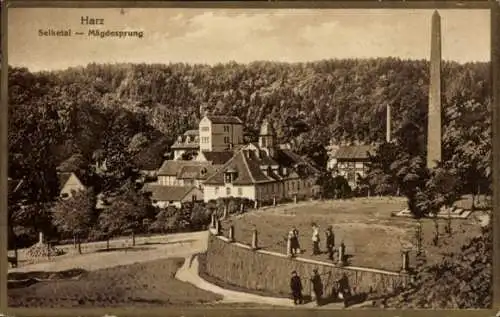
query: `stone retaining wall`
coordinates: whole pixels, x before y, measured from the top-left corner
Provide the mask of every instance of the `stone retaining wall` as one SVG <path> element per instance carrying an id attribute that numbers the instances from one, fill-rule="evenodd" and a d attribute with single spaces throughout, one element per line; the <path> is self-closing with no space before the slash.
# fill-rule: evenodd
<path id="1" fill-rule="evenodd" d="M 309 280 L 314 269 L 317 269 L 322 279 L 325 296 L 330 296 L 337 281 L 345 274 L 351 289 L 356 293 L 366 293 L 379 295 L 391 293 L 396 289 L 405 286 L 409 280 L 409 276 L 395 272 L 347 266 L 343 267 L 337 267 L 332 264 L 301 258 L 290 258 L 283 254 L 262 250 L 254 250 L 249 246 L 235 242 L 231 243 L 226 237 L 210 235 L 204 268 L 206 274 L 217 279 L 225 281 L 229 284 L 251 290 L 268 292 L 276 296 L 290 296 L 290 282 L 291 272 L 295 270 L 303 280 L 304 294 L 308 295 L 311 291 L 311 284 Z"/>

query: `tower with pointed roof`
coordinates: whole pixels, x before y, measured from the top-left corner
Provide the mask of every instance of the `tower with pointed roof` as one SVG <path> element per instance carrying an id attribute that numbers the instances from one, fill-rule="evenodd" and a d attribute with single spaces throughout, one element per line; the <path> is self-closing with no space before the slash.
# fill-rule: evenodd
<path id="1" fill-rule="evenodd" d="M 273 128 L 271 123 L 266 119 L 265 118 L 261 125 L 259 136 L 259 147 L 266 152 L 268 156 L 272 158 L 275 157 L 276 153 L 276 141 L 275 132 Z"/>

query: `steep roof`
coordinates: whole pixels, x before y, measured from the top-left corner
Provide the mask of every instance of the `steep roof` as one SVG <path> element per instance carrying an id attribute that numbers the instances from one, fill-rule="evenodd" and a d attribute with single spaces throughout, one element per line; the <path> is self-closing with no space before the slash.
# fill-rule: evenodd
<path id="1" fill-rule="evenodd" d="M 188 131 L 184 132 L 184 135 L 187 136 L 198 136 L 199 134 L 199 130 L 186 130 Z"/>
<path id="2" fill-rule="evenodd" d="M 151 199 L 157 201 L 180 201 L 188 195 L 192 191 L 197 188 L 193 186 L 166 186 L 155 184 L 145 184 L 143 188 L 143 192 L 151 192 Z"/>
<path id="3" fill-rule="evenodd" d="M 319 173 L 320 171 L 314 164 L 296 153 L 290 150 L 286 149 L 281 149 L 277 151 L 277 156 L 276 160 L 280 165 L 288 167 L 293 168 L 295 173 L 297 173 L 298 176 L 303 177 L 310 175 L 314 175 Z"/>
<path id="4" fill-rule="evenodd" d="M 62 172 L 57 174 L 58 176 L 60 188 L 64 187 L 64 186 L 67 182 L 73 173 L 69 172 Z"/>
<path id="5" fill-rule="evenodd" d="M 199 143 L 195 142 L 179 142 L 174 144 L 170 147 L 173 149 L 191 149 L 196 150 L 200 148 Z"/>
<path id="6" fill-rule="evenodd" d="M 233 184 L 238 185 L 247 185 L 252 184 L 269 182 L 274 181 L 274 179 L 266 175 L 261 171 L 259 163 L 254 159 L 246 154 L 245 151 L 239 151 L 235 156 L 224 165 L 221 169 L 211 176 L 206 179 L 205 184 L 224 184 L 224 173 L 229 170 L 233 169 L 237 171 L 237 175 L 235 181 L 234 179 Z"/>
<path id="7" fill-rule="evenodd" d="M 208 166 L 212 165 L 208 162 L 194 161 L 192 160 L 188 161 L 180 160 L 165 160 L 159 170 L 157 175 L 160 176 L 177 176 L 179 171 L 184 167 L 187 166 L 203 166 L 208 168 Z"/>
<path id="8" fill-rule="evenodd" d="M 226 163 L 228 161 L 234 156 L 234 152 L 230 151 L 202 151 L 203 156 L 207 159 L 206 160 L 210 162 L 215 165 L 222 165 Z"/>
<path id="9" fill-rule="evenodd" d="M 224 184 L 224 173 L 229 171 L 236 170 L 237 174 L 236 178 L 232 183 L 236 185 L 244 185 L 268 182 L 290 178 L 305 177 L 318 174 L 320 172 L 314 165 L 303 158 L 299 155 L 289 150 L 278 150 L 275 158 L 269 157 L 265 151 L 259 150 L 250 150 L 242 149 L 236 153 L 234 157 L 225 164 L 214 174 L 206 179 L 205 184 Z M 276 171 L 272 170 L 273 165 L 280 168 Z M 283 167 L 289 171 L 283 175 Z M 267 168 L 267 172 L 263 171 Z"/>
<path id="10" fill-rule="evenodd" d="M 207 115 L 206 118 L 208 118 L 212 123 L 217 124 L 243 124 L 243 121 L 237 117 L 235 116 L 221 116 L 211 115 Z"/>
<path id="11" fill-rule="evenodd" d="M 340 146 L 335 154 L 335 158 L 338 160 L 347 160 L 351 159 L 360 160 L 368 160 L 369 158 L 369 153 L 373 154 L 375 149 L 373 146 L 367 145 L 358 145 L 354 146 Z"/>
<path id="12" fill-rule="evenodd" d="M 178 179 L 198 179 L 203 180 L 213 174 L 217 171 L 217 167 L 221 167 L 219 165 L 215 166 L 216 165 L 188 165 L 181 167 L 181 168 L 176 175 Z"/>

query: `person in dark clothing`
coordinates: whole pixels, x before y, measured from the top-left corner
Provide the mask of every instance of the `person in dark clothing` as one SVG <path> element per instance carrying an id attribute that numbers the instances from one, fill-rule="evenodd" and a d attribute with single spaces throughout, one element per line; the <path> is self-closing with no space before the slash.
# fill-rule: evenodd
<path id="1" fill-rule="evenodd" d="M 301 280 L 296 271 L 292 271 L 292 276 L 290 282 L 290 286 L 292 293 L 293 300 L 295 305 L 300 304 L 303 302 L 302 293 L 302 285 Z"/>
<path id="2" fill-rule="evenodd" d="M 320 276 L 317 269 L 314 269 L 312 278 L 311 279 L 313 295 L 314 295 L 317 305 L 320 306 L 322 302 L 323 288 L 323 284 Z"/>
<path id="3" fill-rule="evenodd" d="M 348 307 L 350 299 L 351 299 L 352 295 L 350 288 L 349 282 L 347 277 L 344 273 L 341 278 L 338 282 L 339 290 L 340 295 L 341 293 L 341 297 L 343 300 L 345 308 L 346 307 Z"/>
<path id="4" fill-rule="evenodd" d="M 291 244 L 291 252 L 294 256 L 298 254 L 300 254 L 299 234 L 298 230 L 294 227 L 289 233 L 289 237 Z"/>
<path id="5" fill-rule="evenodd" d="M 333 257 L 334 253 L 335 241 L 335 237 L 332 228 L 332 226 L 329 226 L 326 231 L 325 233 L 326 239 L 326 246 L 328 254 L 328 258 L 333 261 L 334 259 Z"/>

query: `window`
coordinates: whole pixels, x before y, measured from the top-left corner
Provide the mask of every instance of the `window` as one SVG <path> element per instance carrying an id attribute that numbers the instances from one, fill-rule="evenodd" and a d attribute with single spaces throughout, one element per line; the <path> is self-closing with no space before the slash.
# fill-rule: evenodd
<path id="1" fill-rule="evenodd" d="M 224 126 L 224 132 L 229 132 L 230 128 L 229 130 L 229 126 Z"/>
<path id="2" fill-rule="evenodd" d="M 243 195 L 243 191 L 241 187 L 239 187 L 238 190 L 238 195 L 241 196 Z"/>
<path id="3" fill-rule="evenodd" d="M 228 187 L 226 189 L 226 195 L 229 196 L 231 195 L 231 189 L 232 188 Z"/>
<path id="4" fill-rule="evenodd" d="M 197 200 L 197 196 L 196 195 L 192 195 L 192 201 L 196 201 Z"/>
<path id="5" fill-rule="evenodd" d="M 224 138 L 224 143 L 228 144 L 229 142 L 230 144 L 230 137 L 226 136 Z"/>
<path id="6" fill-rule="evenodd" d="M 347 181 L 353 183 L 351 182 L 355 182 L 355 172 L 348 172 L 347 175 Z"/>
<path id="7" fill-rule="evenodd" d="M 68 198 L 69 196 L 69 194 L 67 193 L 62 193 L 61 196 L 63 198 Z"/>
<path id="8" fill-rule="evenodd" d="M 215 187 L 214 192 L 216 195 L 217 195 L 219 191 L 219 187 Z"/>

